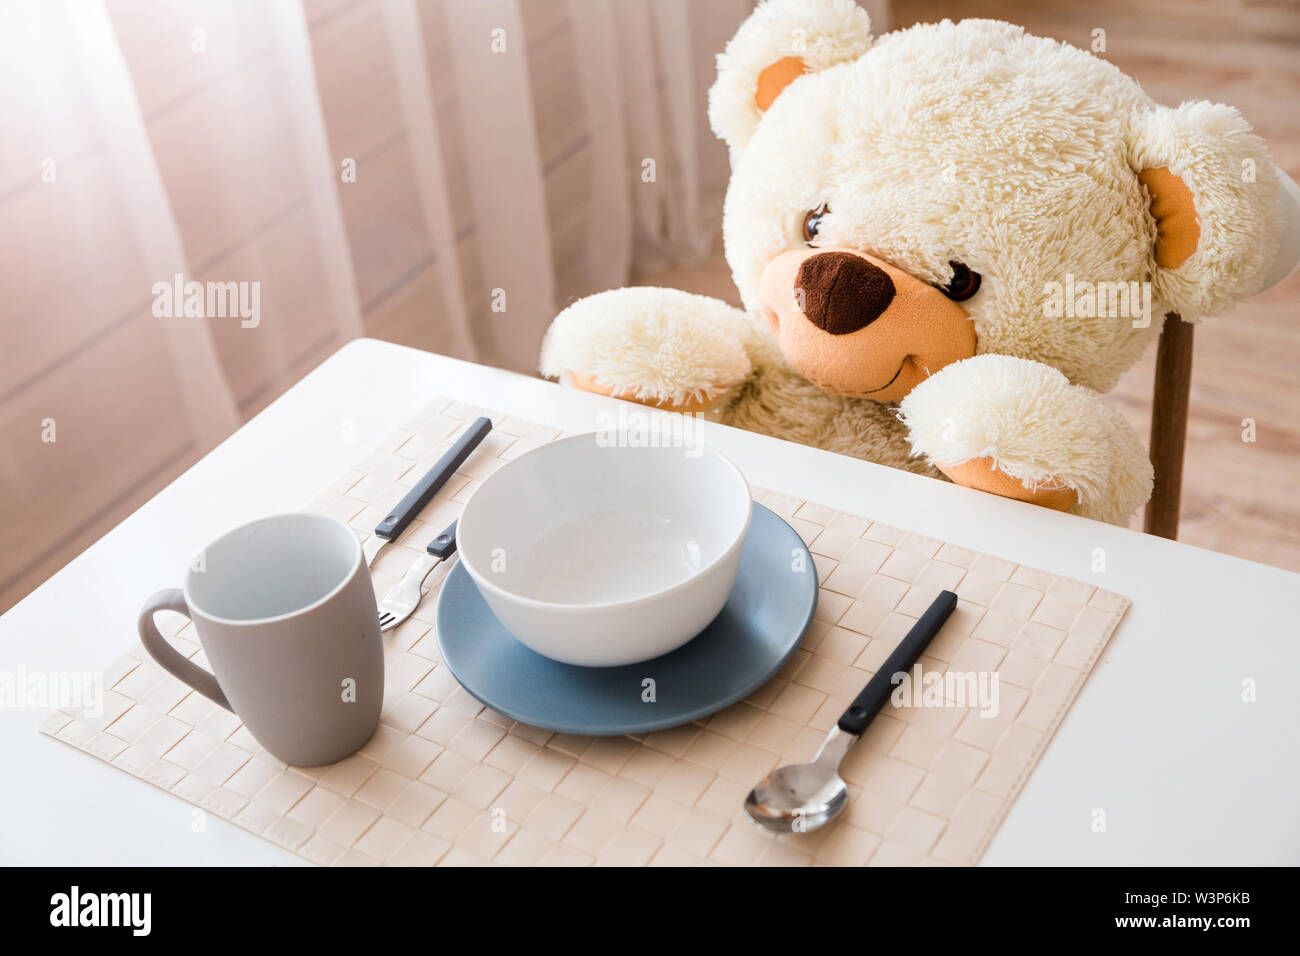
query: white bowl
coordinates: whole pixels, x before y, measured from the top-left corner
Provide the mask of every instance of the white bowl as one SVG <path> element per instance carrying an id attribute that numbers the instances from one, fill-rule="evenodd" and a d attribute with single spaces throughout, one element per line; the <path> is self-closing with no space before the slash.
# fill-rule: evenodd
<path id="1" fill-rule="evenodd" d="M 719 613 L 733 587 L 752 510 L 749 487 L 738 469 L 721 454 L 699 447 L 613 447 L 593 433 L 550 442 L 504 465 L 481 484 L 464 507 L 457 529 L 459 558 L 501 624 L 530 649 L 555 660 L 585 666 L 613 666 L 648 660 L 676 649 L 701 631 Z"/>

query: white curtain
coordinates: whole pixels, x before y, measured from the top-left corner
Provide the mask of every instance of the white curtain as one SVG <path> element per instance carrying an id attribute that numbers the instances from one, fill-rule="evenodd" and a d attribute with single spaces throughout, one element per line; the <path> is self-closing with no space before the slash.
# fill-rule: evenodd
<path id="1" fill-rule="evenodd" d="M 706 95 L 718 53 L 752 6 L 752 0 L 3 0 L 0 11 L 0 438 L 14 453 L 0 460 L 0 609 L 14 600 L 348 340 L 366 334 L 525 372 L 533 371 L 542 334 L 556 311 L 574 298 L 709 255 L 718 230 L 728 157 L 706 127 Z M 258 315 L 187 314 L 182 303 L 160 303 L 157 287 L 175 283 L 246 290 Z M 42 440 L 44 420 L 56 421 L 57 441 Z"/>

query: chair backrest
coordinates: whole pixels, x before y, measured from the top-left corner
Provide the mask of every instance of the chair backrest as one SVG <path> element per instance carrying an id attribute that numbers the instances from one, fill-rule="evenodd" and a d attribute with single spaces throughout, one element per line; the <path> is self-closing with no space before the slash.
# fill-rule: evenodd
<path id="1" fill-rule="evenodd" d="M 1159 339 L 1154 384 L 1149 453 L 1154 471 L 1153 493 L 1145 512 L 1144 529 L 1147 533 L 1171 539 L 1177 539 L 1192 365 L 1194 326 L 1181 320 L 1177 313 L 1167 313 Z"/>

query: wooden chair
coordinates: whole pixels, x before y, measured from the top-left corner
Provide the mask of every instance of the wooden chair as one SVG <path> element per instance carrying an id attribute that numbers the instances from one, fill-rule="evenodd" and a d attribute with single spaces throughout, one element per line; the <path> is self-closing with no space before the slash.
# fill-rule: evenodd
<path id="1" fill-rule="evenodd" d="M 1159 338 L 1154 382 L 1149 454 L 1154 470 L 1153 493 L 1145 509 L 1144 532 L 1171 539 L 1177 539 L 1192 364 L 1194 326 L 1171 312 L 1167 316 Z"/>

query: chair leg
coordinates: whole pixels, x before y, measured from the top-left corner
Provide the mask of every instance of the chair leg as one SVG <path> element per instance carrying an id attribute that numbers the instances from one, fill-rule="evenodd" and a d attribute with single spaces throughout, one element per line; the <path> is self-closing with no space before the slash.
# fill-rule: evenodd
<path id="1" fill-rule="evenodd" d="M 1194 325 L 1185 322 L 1175 313 L 1168 313 L 1159 340 L 1154 385 L 1149 454 L 1154 468 L 1153 494 L 1145 512 L 1144 529 L 1147 533 L 1171 539 L 1177 539 L 1192 363 Z"/>

